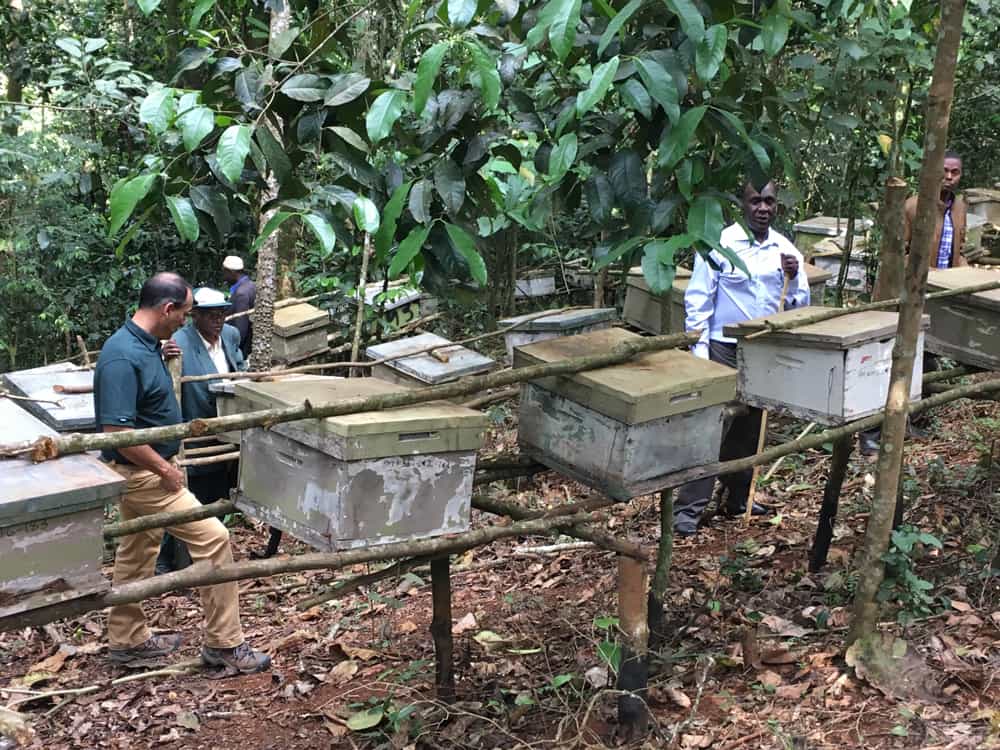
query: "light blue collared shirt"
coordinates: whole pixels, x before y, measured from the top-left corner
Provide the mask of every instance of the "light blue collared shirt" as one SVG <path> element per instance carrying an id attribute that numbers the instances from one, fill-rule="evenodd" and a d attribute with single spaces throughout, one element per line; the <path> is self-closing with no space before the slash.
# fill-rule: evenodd
<path id="1" fill-rule="evenodd" d="M 686 331 L 702 330 L 701 338 L 691 349 L 692 353 L 704 359 L 709 358 L 709 340 L 734 343 L 735 339 L 723 335 L 724 326 L 767 315 L 777 312 L 784 280 L 781 264 L 781 254 L 792 255 L 799 259 L 800 271 L 790 282 L 785 301 L 785 309 L 808 305 L 810 301 L 810 292 L 801 254 L 787 238 L 771 228 L 762 244 L 748 236 L 740 224 L 732 224 L 721 233 L 720 244 L 736 253 L 751 272 L 749 278 L 714 249 L 710 254 L 719 271 L 700 255 L 696 257 L 694 269 L 685 294 Z"/>

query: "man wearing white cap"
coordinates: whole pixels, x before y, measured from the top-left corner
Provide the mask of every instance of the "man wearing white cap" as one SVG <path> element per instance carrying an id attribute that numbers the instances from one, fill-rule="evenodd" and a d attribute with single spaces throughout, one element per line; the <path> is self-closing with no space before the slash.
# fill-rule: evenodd
<path id="1" fill-rule="evenodd" d="M 254 283 L 245 272 L 243 260 L 239 256 L 231 255 L 225 258 L 223 262 L 223 277 L 230 286 L 229 290 L 231 307 L 230 314 L 248 311 L 254 307 L 256 295 L 256 287 Z M 249 315 L 243 315 L 232 320 L 231 325 L 236 328 L 240 335 L 240 348 L 245 358 L 249 357 L 252 344 L 252 327 Z"/>

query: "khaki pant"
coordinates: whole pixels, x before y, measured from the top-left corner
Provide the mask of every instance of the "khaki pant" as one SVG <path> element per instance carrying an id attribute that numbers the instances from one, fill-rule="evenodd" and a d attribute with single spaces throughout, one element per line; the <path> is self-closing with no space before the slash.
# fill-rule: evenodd
<path id="1" fill-rule="evenodd" d="M 112 464 L 112 468 L 128 481 L 120 503 L 121 514 L 123 521 L 165 511 L 180 511 L 200 506 L 199 502 L 186 487 L 173 493 L 160 487 L 160 477 L 152 472 L 128 465 Z M 205 646 L 231 649 L 244 641 L 238 610 L 238 581 L 200 588 L 205 618 Z M 233 562 L 228 530 L 218 518 L 210 518 L 167 528 L 172 535 L 186 544 L 194 563 L 205 560 L 216 566 Z M 148 578 L 153 575 L 163 529 L 152 529 L 120 538 L 116 554 L 113 579 L 115 585 Z M 137 603 L 111 607 L 108 624 L 109 640 L 112 648 L 131 648 L 144 642 L 151 636 L 141 605 Z"/>

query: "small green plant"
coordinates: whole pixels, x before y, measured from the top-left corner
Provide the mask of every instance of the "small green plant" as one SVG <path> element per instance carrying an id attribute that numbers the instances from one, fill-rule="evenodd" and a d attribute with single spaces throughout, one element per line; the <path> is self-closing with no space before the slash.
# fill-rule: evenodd
<path id="1" fill-rule="evenodd" d="M 890 550 L 882 557 L 886 567 L 886 575 L 877 597 L 880 602 L 895 602 L 900 607 L 896 617 L 900 623 L 907 624 L 915 619 L 933 614 L 936 602 L 932 594 L 934 584 L 918 576 L 915 570 L 915 560 L 923 548 L 928 546 L 940 549 L 942 544 L 938 537 L 906 524 L 893 532 Z"/>
<path id="2" fill-rule="evenodd" d="M 758 572 L 751 565 L 751 554 L 756 550 L 756 545 L 752 539 L 737 545 L 734 549 L 733 557 L 726 556 L 720 557 L 720 572 L 730 579 L 735 589 L 750 593 L 759 592 L 763 587 L 763 583 Z"/>
<path id="3" fill-rule="evenodd" d="M 597 651 L 599 657 L 608 667 L 613 674 L 617 675 L 621 665 L 621 647 L 614 635 L 619 625 L 619 618 L 610 616 L 599 616 L 594 619 L 593 624 L 595 629 L 601 632 L 601 640 L 598 644 Z"/>

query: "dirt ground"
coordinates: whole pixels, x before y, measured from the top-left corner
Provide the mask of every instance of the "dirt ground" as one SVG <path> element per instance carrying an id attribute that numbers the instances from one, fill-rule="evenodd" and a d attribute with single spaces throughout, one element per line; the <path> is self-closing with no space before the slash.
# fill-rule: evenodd
<path id="1" fill-rule="evenodd" d="M 36 748 L 202 748 L 214 750 L 345 748 L 491 748 L 596 747 L 620 745 L 609 661 L 615 661 L 616 561 L 612 554 L 551 537 L 508 540 L 453 559 L 453 606 L 458 702 L 447 706 L 434 700 L 434 660 L 429 631 L 431 600 L 429 572 L 419 569 L 303 611 L 296 607 L 333 579 L 323 571 L 243 583 L 241 602 L 245 629 L 252 642 L 275 659 L 270 673 L 218 681 L 200 671 L 153 675 L 122 670 L 106 662 L 103 612 L 40 629 L 0 635 L 0 700 L 28 715 L 34 724 Z M 993 679 L 1000 660 L 1000 599 L 989 567 L 997 544 L 999 406 L 995 402 L 963 402 L 937 411 L 931 436 L 907 447 L 907 522 L 941 541 L 918 540 L 909 556 L 929 590 L 911 583 L 905 596 L 886 590 L 886 632 L 905 639 L 931 673 L 924 699 L 896 700 L 847 667 L 842 653 L 851 597 L 850 559 L 862 536 L 873 480 L 873 460 L 853 456 L 829 564 L 819 575 L 807 573 L 807 560 L 829 457 L 825 450 L 787 459 L 761 494 L 779 513 L 745 528 L 742 522 L 715 518 L 696 537 L 676 543 L 667 601 L 665 644 L 652 658 L 649 703 L 655 723 L 647 747 L 788 749 L 865 748 L 984 748 L 1000 746 L 1000 692 Z M 184 633 L 181 662 L 198 658 L 201 611 L 195 592 L 181 592 L 146 603 L 155 629 Z M 588 491 L 550 472 L 490 490 L 538 506 L 586 497 Z M 605 530 L 655 546 L 659 528 L 656 498 L 642 498 L 609 514 Z M 511 449 L 516 439 L 506 406 L 494 408 L 493 451 Z M 237 523 L 232 530 L 238 559 L 266 543 L 266 533 Z M 771 440 L 794 438 L 803 425 L 777 421 Z M 283 554 L 302 552 L 301 545 L 285 539 Z M 340 578 L 373 571 L 378 566 L 358 566 Z"/>

